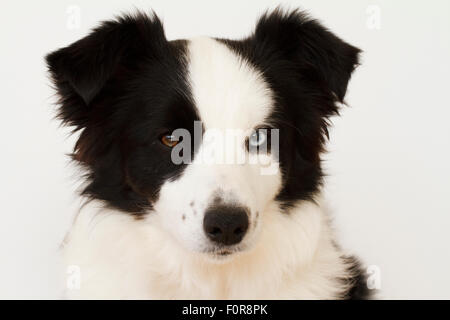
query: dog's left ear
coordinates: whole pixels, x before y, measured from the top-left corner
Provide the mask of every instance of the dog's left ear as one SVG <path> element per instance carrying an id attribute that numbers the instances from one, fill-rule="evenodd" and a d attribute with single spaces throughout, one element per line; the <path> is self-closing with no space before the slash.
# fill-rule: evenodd
<path id="1" fill-rule="evenodd" d="M 346 93 L 349 80 L 353 71 L 358 64 L 360 50 L 340 39 L 316 21 L 311 19 L 305 14 L 298 11 L 284 12 L 279 8 L 274 11 L 263 15 L 258 22 L 256 27 L 254 36 L 257 41 L 281 53 L 283 59 L 286 59 L 294 62 L 297 68 L 303 72 L 303 76 L 313 77 L 317 77 L 321 84 L 334 94 L 338 101 L 342 102 Z"/>

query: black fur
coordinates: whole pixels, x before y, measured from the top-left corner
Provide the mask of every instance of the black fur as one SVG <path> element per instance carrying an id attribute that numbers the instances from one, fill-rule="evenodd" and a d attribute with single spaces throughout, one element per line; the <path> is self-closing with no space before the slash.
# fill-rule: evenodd
<path id="1" fill-rule="evenodd" d="M 198 119 L 184 75 L 186 66 L 185 55 L 186 42 L 182 41 L 167 42 L 162 25 L 156 16 L 150 17 L 141 13 L 134 16 L 126 16 L 113 21 L 105 22 L 86 37 L 65 48 L 52 53 L 47 56 L 48 67 L 60 98 L 59 118 L 65 123 L 72 126 L 81 133 L 74 150 L 73 158 L 88 168 L 88 179 L 89 183 L 82 193 L 89 197 L 104 200 L 111 206 L 138 215 L 151 206 L 149 199 L 155 199 L 164 180 L 178 176 L 186 165 L 174 165 L 170 158 L 171 150 L 159 142 L 160 135 L 178 128 L 186 128 L 193 134 L 194 121 Z"/>
<path id="2" fill-rule="evenodd" d="M 318 23 L 299 11 L 283 12 L 280 8 L 270 13 L 266 13 L 258 22 L 254 34 L 240 41 L 219 39 L 244 58 L 251 62 L 265 76 L 276 96 L 277 108 L 269 118 L 274 128 L 280 128 L 280 161 L 284 178 L 283 188 L 278 196 L 278 200 L 287 207 L 299 200 L 312 200 L 322 181 L 322 172 L 320 158 L 328 133 L 327 129 L 329 117 L 338 114 L 337 102 L 343 102 L 349 80 L 352 72 L 358 64 L 358 58 L 360 50 L 344 42 Z"/>
<path id="3" fill-rule="evenodd" d="M 350 274 L 353 276 L 349 279 L 340 279 L 347 284 L 350 283 L 350 286 L 348 290 L 342 294 L 342 299 L 355 300 L 367 300 L 373 298 L 374 294 L 373 291 L 368 288 L 366 275 L 359 261 L 356 257 L 352 256 L 347 256 L 343 258 L 348 262 Z"/>

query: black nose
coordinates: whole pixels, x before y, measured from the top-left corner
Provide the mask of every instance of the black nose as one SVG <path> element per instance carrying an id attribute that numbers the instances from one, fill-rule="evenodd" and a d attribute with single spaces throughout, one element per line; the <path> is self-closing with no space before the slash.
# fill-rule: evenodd
<path id="1" fill-rule="evenodd" d="M 203 223 L 204 230 L 209 239 L 217 243 L 225 245 L 232 245 L 240 242 L 244 236 L 248 228 L 248 219 L 247 212 L 244 208 L 229 206 L 214 206 L 206 211 Z"/>

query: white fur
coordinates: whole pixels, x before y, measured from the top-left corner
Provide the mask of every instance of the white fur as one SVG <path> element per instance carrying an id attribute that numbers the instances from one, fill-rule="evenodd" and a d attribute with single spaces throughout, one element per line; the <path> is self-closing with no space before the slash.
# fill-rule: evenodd
<path id="1" fill-rule="evenodd" d="M 191 40 L 189 44 L 188 68 L 191 88 L 200 117 L 206 128 L 239 129 L 251 129 L 257 125 L 263 124 L 273 107 L 273 97 L 270 89 L 264 80 L 262 75 L 246 61 L 235 54 L 223 44 L 210 38 L 200 37 Z"/>
<path id="2" fill-rule="evenodd" d="M 203 255 L 186 250 L 160 226 L 156 219 L 138 220 L 123 213 L 102 209 L 100 203 L 92 202 L 81 211 L 69 236 L 65 249 L 67 265 L 79 265 L 81 272 L 81 288 L 67 291 L 69 298 L 158 299 L 335 299 L 346 289 L 345 283 L 338 281 L 337 276 L 343 279 L 351 277 L 341 253 L 332 243 L 332 236 L 322 209 L 313 203 L 305 203 L 291 210 L 289 214 L 283 213 L 275 206 L 271 206 L 261 217 L 261 238 L 251 250 L 237 254 L 229 260 L 222 263 L 214 263 Z"/>
<path id="3" fill-rule="evenodd" d="M 90 202 L 80 212 L 70 233 L 64 250 L 67 264 L 79 266 L 81 271 L 81 289 L 68 291 L 68 297 L 75 298 L 216 299 L 328 299 L 337 298 L 345 289 L 346 284 L 338 279 L 351 277 L 341 252 L 334 246 L 326 218 L 320 206 L 309 202 L 299 204 L 287 213 L 282 211 L 274 200 L 281 187 L 281 174 L 261 175 L 260 164 L 204 164 L 199 160 L 211 151 L 212 145 L 205 142 L 200 147 L 192 164 L 188 165 L 180 178 L 163 184 L 153 210 L 144 219 L 138 220 L 124 213 L 104 208 L 100 202 Z M 196 107 L 206 130 L 238 129 L 248 135 L 255 127 L 264 125 L 273 108 L 273 96 L 261 74 L 219 42 L 206 38 L 197 38 L 189 42 L 188 67 L 190 84 Z M 236 252 L 224 259 L 207 253 L 214 246 L 203 233 L 204 212 L 218 194 L 224 203 L 238 203 L 250 209 L 250 227 L 242 242 L 232 249 Z M 223 143 L 224 152 L 233 153 L 246 147 L 243 140 L 233 148 Z"/>

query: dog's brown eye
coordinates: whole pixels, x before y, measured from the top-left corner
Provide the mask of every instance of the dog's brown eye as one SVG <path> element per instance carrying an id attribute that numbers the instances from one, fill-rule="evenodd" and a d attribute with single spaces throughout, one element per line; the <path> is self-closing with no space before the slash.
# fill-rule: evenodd
<path id="1" fill-rule="evenodd" d="M 167 134 L 163 134 L 160 139 L 162 143 L 168 147 L 172 148 L 173 147 L 179 143 L 179 139 L 174 136 L 175 135 Z"/>

